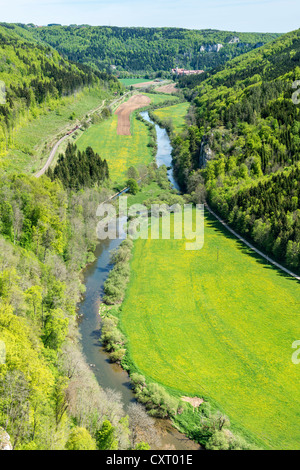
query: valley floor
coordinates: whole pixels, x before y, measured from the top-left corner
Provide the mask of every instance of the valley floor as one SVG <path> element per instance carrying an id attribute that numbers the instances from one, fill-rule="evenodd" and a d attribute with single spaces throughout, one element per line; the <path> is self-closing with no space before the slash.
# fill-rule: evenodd
<path id="1" fill-rule="evenodd" d="M 131 265 L 131 280 L 122 310 L 121 323 L 129 342 L 128 347 L 131 357 L 142 374 L 167 387 L 175 394 L 209 398 L 217 408 L 228 414 L 235 429 L 241 429 L 244 434 L 261 446 L 269 448 L 294 449 L 299 447 L 299 434 L 298 419 L 300 412 L 299 388 L 300 384 L 299 369 L 292 362 L 292 343 L 300 337 L 299 316 L 300 293 L 299 282 L 266 263 L 261 257 L 249 250 L 226 230 L 219 222 L 207 213 L 205 225 L 205 243 L 202 251 L 185 251 L 184 241 L 174 240 L 139 240 L 135 242 L 134 255 Z"/>

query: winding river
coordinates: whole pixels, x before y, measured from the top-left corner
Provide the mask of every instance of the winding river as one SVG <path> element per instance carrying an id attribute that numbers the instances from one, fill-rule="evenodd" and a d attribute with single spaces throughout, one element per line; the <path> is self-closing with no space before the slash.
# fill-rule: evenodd
<path id="1" fill-rule="evenodd" d="M 85 269 L 83 274 L 86 291 L 84 298 L 78 306 L 78 313 L 81 319 L 79 326 L 82 340 L 82 347 L 88 363 L 91 367 L 101 387 L 106 388 L 110 388 L 120 392 L 125 409 L 131 403 L 136 401 L 131 386 L 130 380 L 128 374 L 119 366 L 110 362 L 108 355 L 104 350 L 101 344 L 101 329 L 99 312 L 100 300 L 103 294 L 103 285 L 112 267 L 110 260 L 110 252 L 118 247 L 123 239 L 101 241 L 97 247 L 95 253 L 96 260 Z M 156 424 L 157 430 L 160 435 L 162 447 L 168 447 L 172 446 L 179 450 L 195 450 L 199 449 L 199 445 L 188 439 L 174 428 L 168 420 L 161 420 L 157 419 Z M 171 147 L 170 140 L 166 131 L 155 124 L 157 136 L 157 142 L 158 148 L 156 158 L 159 166 L 163 164 L 168 167 L 172 166 Z M 169 179 L 175 189 L 179 189 L 173 175 L 173 171 L 172 168 L 168 170 Z M 147 112 L 140 113 L 144 119 L 152 123 Z"/>

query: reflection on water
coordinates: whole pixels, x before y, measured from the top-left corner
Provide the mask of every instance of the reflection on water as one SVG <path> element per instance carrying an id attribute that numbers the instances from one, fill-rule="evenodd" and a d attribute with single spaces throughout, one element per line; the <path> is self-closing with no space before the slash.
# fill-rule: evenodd
<path id="1" fill-rule="evenodd" d="M 171 156 L 172 148 L 171 143 L 167 132 L 165 128 L 162 128 L 155 123 L 151 120 L 147 111 L 145 111 L 140 113 L 143 119 L 155 125 L 156 132 L 157 136 L 157 152 L 156 157 L 157 165 L 160 166 L 164 165 L 168 168 L 170 168 L 168 171 L 168 176 L 171 183 L 175 189 L 180 190 L 179 186 L 174 177 L 174 174 L 172 166 L 172 154 Z"/>

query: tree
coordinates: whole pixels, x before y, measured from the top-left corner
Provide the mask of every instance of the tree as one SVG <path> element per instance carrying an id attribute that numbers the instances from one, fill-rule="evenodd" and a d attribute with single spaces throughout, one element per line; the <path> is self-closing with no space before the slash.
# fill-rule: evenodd
<path id="1" fill-rule="evenodd" d="M 115 437 L 115 429 L 112 425 L 110 421 L 106 420 L 105 420 L 102 425 L 100 429 L 98 430 L 96 434 L 96 438 L 97 446 L 99 450 L 118 450 L 118 442 Z"/>
<path id="2" fill-rule="evenodd" d="M 229 442 L 227 437 L 224 432 L 220 431 L 215 431 L 209 439 L 206 445 L 206 449 L 209 450 L 228 450 L 229 448 Z"/>
<path id="3" fill-rule="evenodd" d="M 127 182 L 127 187 L 129 187 L 129 192 L 134 195 L 135 195 L 139 192 L 139 188 L 138 184 L 136 180 L 132 178 L 130 178 Z"/>
<path id="4" fill-rule="evenodd" d="M 68 332 L 68 326 L 69 322 L 68 318 L 64 318 L 64 315 L 61 309 L 55 309 L 50 312 L 46 319 L 45 323 L 43 339 L 45 346 L 55 350 L 59 350 L 62 345 Z"/>
<path id="5" fill-rule="evenodd" d="M 81 427 L 75 427 L 71 432 L 68 440 L 65 446 L 66 450 L 96 450 L 96 443 L 95 441 L 90 434 L 85 428 Z"/>
<path id="6" fill-rule="evenodd" d="M 128 408 L 129 419 L 130 439 L 131 448 L 134 449 L 140 443 L 144 442 L 148 442 L 150 446 L 154 447 L 159 447 L 160 443 L 160 440 L 155 429 L 155 422 L 153 418 L 149 417 L 145 410 L 143 406 L 137 403 L 132 403 Z"/>
<path id="7" fill-rule="evenodd" d="M 138 443 L 135 447 L 134 450 L 151 450 L 150 446 L 149 444 L 144 442 L 142 442 Z"/>
<path id="8" fill-rule="evenodd" d="M 137 170 L 134 166 L 131 166 L 128 170 L 128 177 L 129 179 L 133 179 L 138 180 L 139 176 L 139 172 Z"/>

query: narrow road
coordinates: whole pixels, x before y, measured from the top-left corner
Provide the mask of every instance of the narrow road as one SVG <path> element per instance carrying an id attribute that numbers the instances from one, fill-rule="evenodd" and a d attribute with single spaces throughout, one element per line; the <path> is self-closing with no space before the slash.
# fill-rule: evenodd
<path id="1" fill-rule="evenodd" d="M 68 134 L 64 136 L 63 136 L 55 145 L 51 151 L 48 159 L 46 163 L 42 169 L 37 173 L 34 176 L 37 178 L 41 177 L 48 169 L 50 166 L 52 162 L 58 148 L 62 142 L 72 134 Z"/>
<path id="2" fill-rule="evenodd" d="M 34 176 L 37 178 L 41 177 L 48 169 L 50 166 L 61 143 L 79 129 L 81 128 L 81 124 L 77 128 L 72 131 L 73 132 L 68 133 L 59 139 L 59 140 L 54 146 L 51 151 L 46 163 L 45 164 L 42 169 L 37 172 Z M 103 100 L 102 104 L 98 107 L 91 111 L 87 114 L 89 118 L 86 122 L 91 122 L 91 115 L 97 111 L 100 111 L 104 106 L 106 100 Z M 110 103 L 108 106 L 112 107 L 121 100 L 125 97 L 132 92 L 128 92 L 124 94 L 124 95 Z"/>
<path id="3" fill-rule="evenodd" d="M 205 203 L 205 207 L 220 223 L 238 239 L 252 250 L 268 261 L 268 262 L 285 272 L 299 281 L 300 281 L 300 276 L 299 276 L 288 269 L 284 267 L 272 259 L 256 248 L 232 229 L 230 228 L 228 224 L 223 221 L 208 205 L 209 204 Z"/>

